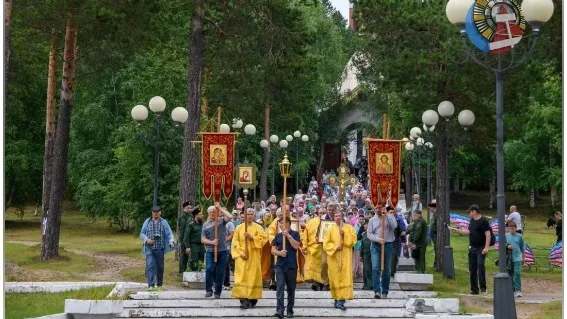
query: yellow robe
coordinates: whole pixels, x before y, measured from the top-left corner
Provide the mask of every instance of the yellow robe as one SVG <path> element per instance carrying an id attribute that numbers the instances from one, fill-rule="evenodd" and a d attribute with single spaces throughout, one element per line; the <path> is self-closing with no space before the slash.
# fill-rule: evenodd
<path id="1" fill-rule="evenodd" d="M 245 225 L 241 224 L 236 227 L 232 241 L 231 255 L 235 262 L 235 281 L 231 296 L 235 298 L 244 299 L 261 299 L 263 288 L 262 284 L 261 257 L 262 248 L 267 243 L 267 237 L 263 227 L 253 222 L 248 228 L 248 233 L 255 238 L 252 240 L 248 240 L 248 251 L 245 253 Z M 248 260 L 243 260 L 241 254 L 247 254 Z"/>
<path id="2" fill-rule="evenodd" d="M 307 248 L 307 253 L 305 264 L 304 278 L 306 282 L 314 282 L 323 283 L 322 274 L 322 266 L 323 262 L 322 257 L 322 244 L 317 242 L 317 234 L 321 220 L 318 216 L 306 222 L 306 229 L 303 231 L 304 237 L 302 242 L 303 246 Z"/>
<path id="3" fill-rule="evenodd" d="M 350 224 L 343 223 L 342 227 L 344 234 L 342 244 L 343 248 L 340 252 L 335 250 L 341 243 L 339 228 L 337 225 L 330 226 L 324 236 L 323 247 L 327 255 L 329 282 L 331 295 L 334 300 L 351 300 L 354 296 L 353 285 L 352 264 L 353 248 L 357 240 L 354 228 Z"/>

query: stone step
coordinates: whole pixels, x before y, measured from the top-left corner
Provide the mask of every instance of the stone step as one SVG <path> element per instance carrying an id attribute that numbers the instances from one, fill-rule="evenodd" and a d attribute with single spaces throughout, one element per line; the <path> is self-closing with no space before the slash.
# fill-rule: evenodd
<path id="1" fill-rule="evenodd" d="M 183 281 L 183 285 L 191 289 L 197 289 L 204 290 L 204 283 L 193 283 L 191 284 Z M 311 289 L 312 284 L 310 283 L 300 283 L 302 284 L 297 284 L 296 289 L 297 290 L 312 290 L 312 287 Z M 390 286 L 390 290 L 400 290 L 400 285 L 397 283 L 392 283 L 391 281 Z M 353 286 L 355 290 L 361 290 L 363 286 L 363 283 L 355 282 Z M 263 286 L 266 291 L 269 287 L 269 283 L 264 283 Z M 235 282 L 231 282 L 231 287 L 233 287 L 234 283 Z"/>
<path id="2" fill-rule="evenodd" d="M 274 315 L 275 311 L 274 304 L 271 309 L 263 308 L 256 308 L 244 310 L 239 308 L 226 309 L 224 308 L 201 308 L 197 311 L 191 308 L 158 308 L 126 309 L 121 313 L 114 317 L 119 318 L 139 318 L 143 317 L 148 318 L 165 317 L 169 318 L 216 317 L 269 317 Z M 349 308 L 349 302 L 347 301 L 346 306 L 348 309 L 344 311 L 332 308 L 319 308 L 314 312 L 312 307 L 294 307 L 294 315 L 300 317 L 334 317 L 351 318 L 355 317 L 364 318 L 413 318 L 413 314 L 404 308 Z"/>
<path id="3" fill-rule="evenodd" d="M 194 300 L 125 300 L 123 304 L 123 308 L 227 308 L 231 307 L 238 308 L 240 305 L 240 301 L 236 299 L 198 299 Z M 407 303 L 406 299 L 355 299 L 347 302 L 350 308 L 405 308 Z M 295 307 L 330 308 L 334 306 L 333 300 L 329 299 L 318 302 L 314 302 L 310 299 L 295 299 Z M 256 308 L 275 308 L 275 299 L 259 299 Z"/>
<path id="4" fill-rule="evenodd" d="M 136 319 L 166 319 L 169 317 L 136 317 Z M 256 319 L 273 319 L 275 318 L 273 314 L 269 316 L 259 317 L 253 317 Z M 302 319 L 313 318 L 311 317 L 298 316 L 294 314 L 294 318 L 297 319 Z M 346 317 L 325 317 L 325 319 L 343 319 Z M 192 317 L 192 319 L 210 319 L 210 317 Z M 408 319 L 406 318 L 400 318 L 402 317 L 396 318 L 393 317 L 389 318 L 384 318 L 386 317 L 380 319 Z M 61 319 L 59 318 L 45 318 L 48 319 Z M 123 317 L 113 317 L 116 318 L 125 318 Z M 39 319 L 41 318 L 37 318 L 35 319 Z M 275 309 L 274 312 L 275 314 Z"/>
<path id="5" fill-rule="evenodd" d="M 131 299 L 138 300 L 161 300 L 176 299 L 180 300 L 187 299 L 202 299 L 215 300 L 212 298 L 205 298 L 205 291 L 188 290 L 190 291 L 175 291 L 153 292 L 140 292 L 130 295 Z M 407 299 L 412 297 L 417 298 L 435 298 L 438 293 L 431 291 L 390 291 L 388 295 L 388 299 Z M 331 299 L 330 291 L 296 291 L 296 300 L 301 299 Z M 364 291 L 356 290 L 354 293 L 354 299 L 374 299 L 374 291 Z M 276 299 L 276 291 L 263 291 L 263 295 L 261 299 Z M 230 292 L 224 291 L 221 294 L 221 299 L 230 299 Z"/>

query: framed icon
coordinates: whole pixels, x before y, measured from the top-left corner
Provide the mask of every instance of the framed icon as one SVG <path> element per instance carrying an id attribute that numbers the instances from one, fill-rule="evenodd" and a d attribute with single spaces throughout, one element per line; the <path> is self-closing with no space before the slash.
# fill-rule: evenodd
<path id="1" fill-rule="evenodd" d="M 210 147 L 210 165 L 215 166 L 223 166 L 227 165 L 227 160 L 226 156 L 227 152 L 227 146 L 222 144 L 211 144 Z"/>
<path id="2" fill-rule="evenodd" d="M 235 173 L 234 182 L 238 188 L 243 188 L 254 189 L 257 185 L 257 168 L 254 164 L 246 163 L 239 163 L 235 168 Z"/>
<path id="3" fill-rule="evenodd" d="M 325 234 L 329 228 L 331 226 L 335 224 L 335 221 L 333 220 L 321 220 L 321 222 L 319 228 L 317 241 L 320 243 L 323 243 L 324 236 Z"/>
<path id="4" fill-rule="evenodd" d="M 376 165 L 376 173 L 379 174 L 393 174 L 393 154 L 391 153 L 375 153 Z"/>
<path id="5" fill-rule="evenodd" d="M 249 167 L 241 166 L 242 167 L 238 167 L 238 178 L 239 184 L 243 185 L 250 184 L 251 186 L 253 178 L 252 177 L 254 169 L 253 167 Z"/>

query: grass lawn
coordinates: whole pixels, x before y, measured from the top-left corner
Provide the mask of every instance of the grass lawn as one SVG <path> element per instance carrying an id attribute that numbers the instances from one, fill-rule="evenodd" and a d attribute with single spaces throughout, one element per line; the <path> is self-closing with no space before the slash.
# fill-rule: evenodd
<path id="1" fill-rule="evenodd" d="M 92 257 L 71 253 L 64 250 L 60 250 L 61 257 L 43 263 L 39 262 L 40 249 L 40 245 L 31 246 L 9 243 L 5 243 L 4 248 L 4 253 L 5 259 L 27 269 L 36 270 L 50 270 L 57 271 L 62 276 L 61 280 L 77 280 L 81 278 L 79 274 L 95 270 L 95 264 Z M 17 280 L 19 278 L 12 278 L 8 273 L 7 281 Z"/>
<path id="2" fill-rule="evenodd" d="M 85 289 L 59 293 L 27 293 L 5 294 L 5 318 L 16 319 L 31 318 L 64 312 L 64 303 L 65 299 L 73 299 L 96 300 L 105 299 L 114 287 L 96 287 L 98 288 Z"/>

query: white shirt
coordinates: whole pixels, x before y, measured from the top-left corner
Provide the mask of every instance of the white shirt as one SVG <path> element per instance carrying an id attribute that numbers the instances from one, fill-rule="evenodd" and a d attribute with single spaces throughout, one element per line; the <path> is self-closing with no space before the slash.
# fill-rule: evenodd
<path id="1" fill-rule="evenodd" d="M 522 230 L 521 217 L 521 216 L 519 212 L 513 212 L 508 216 L 508 220 L 513 221 L 517 226 L 516 230 Z"/>

